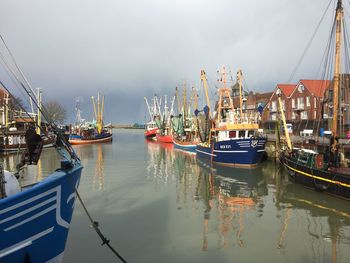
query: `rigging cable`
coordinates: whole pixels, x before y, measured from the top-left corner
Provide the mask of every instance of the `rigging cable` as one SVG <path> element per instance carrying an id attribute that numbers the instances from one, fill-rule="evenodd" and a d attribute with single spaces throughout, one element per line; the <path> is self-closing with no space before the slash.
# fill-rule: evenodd
<path id="1" fill-rule="evenodd" d="M 103 234 L 99 228 L 99 223 L 96 221 L 94 221 L 87 209 L 85 205 L 78 192 L 77 188 L 75 188 L 75 192 L 85 212 L 88 217 L 90 222 L 91 222 L 92 226 L 98 235 L 101 239 L 102 240 L 102 244 L 100 245 L 104 245 L 106 244 L 109 248 L 120 260 L 121 261 L 125 263 L 127 262 L 112 246 L 110 243 L 110 239 L 109 241 Z"/>
<path id="2" fill-rule="evenodd" d="M 17 64 L 2 35 L 0 33 L 0 38 L 5 47 L 9 54 L 14 64 L 22 77 L 25 81 L 29 88 L 29 91 L 28 89 L 25 85 L 11 69 L 10 72 L 15 78 L 23 89 L 32 100 L 45 119 L 46 119 L 49 125 L 53 130 L 56 135 L 60 140 L 62 144 L 72 158 L 76 160 L 79 159 L 71 145 L 67 143 L 64 137 L 61 133 L 57 128 L 57 126 L 47 115 L 47 111 L 43 105 L 41 110 L 38 103 L 36 96 L 31 87 L 31 86 L 21 70 Z M 36 126 L 48 136 L 48 133 L 36 124 Z M 9 94 L 11 94 L 10 92 L 5 86 L 2 82 L 0 82 L 2 86 L 6 89 Z M 5 70 L 6 68 L 10 69 L 9 65 L 7 64 L 5 59 Z M 14 99 L 19 106 L 19 104 L 18 99 Z M 27 111 L 23 109 L 26 113 L 30 116 L 28 112 Z M 33 120 L 32 116 L 31 119 Z"/>
<path id="3" fill-rule="evenodd" d="M 305 55 L 317 33 L 320 26 L 333 0 L 330 0 L 325 11 L 322 16 L 321 19 L 318 24 L 314 32 L 311 37 L 311 38 L 307 44 L 307 45 L 300 58 L 296 66 L 292 72 L 292 73 L 288 81 L 288 83 L 290 83 L 298 69 L 301 63 L 305 56 Z"/>

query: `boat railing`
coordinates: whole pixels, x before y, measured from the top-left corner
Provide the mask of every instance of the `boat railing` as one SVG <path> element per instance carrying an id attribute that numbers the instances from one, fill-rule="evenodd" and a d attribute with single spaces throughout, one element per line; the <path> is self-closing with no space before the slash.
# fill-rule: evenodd
<path id="1" fill-rule="evenodd" d="M 228 115 L 227 117 L 222 119 L 219 125 L 220 126 L 226 125 L 227 123 L 234 124 L 257 124 L 259 121 L 259 116 L 258 114 L 250 113 L 251 114 L 245 113 L 244 113 L 241 117 L 239 113 L 236 113 L 231 111 L 226 115 Z"/>

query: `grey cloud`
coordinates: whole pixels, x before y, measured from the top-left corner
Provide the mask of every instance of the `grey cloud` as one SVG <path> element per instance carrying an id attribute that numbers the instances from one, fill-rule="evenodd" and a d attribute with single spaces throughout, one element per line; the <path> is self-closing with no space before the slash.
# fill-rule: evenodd
<path id="1" fill-rule="evenodd" d="M 50 0 L 34 0 L 30 1 L 12 0 L 3 0 L 0 12 L 0 31 L 5 37 L 17 60 L 34 86 L 42 87 L 46 98 L 59 98 L 71 113 L 73 120 L 75 96 L 85 96 L 84 110 L 85 114 L 91 113 L 90 96 L 100 92 L 108 95 L 106 102 L 106 118 L 114 122 L 130 122 L 143 121 L 145 109 L 143 96 L 151 97 L 155 93 L 162 94 L 173 93 L 175 87 L 185 79 L 192 85 L 199 85 L 199 73 L 202 68 L 206 69 L 208 75 L 215 79 L 217 69 L 224 64 L 234 72 L 241 67 L 250 90 L 264 91 L 273 89 L 277 82 L 286 82 L 329 1 L 327 0 L 264 0 L 235 0 L 132 0 L 128 1 L 110 0 Z M 316 40 L 307 62 L 301 68 L 296 78 L 315 78 L 315 69 L 320 65 L 317 59 L 326 45 L 320 39 L 329 33 L 327 25 Z"/>

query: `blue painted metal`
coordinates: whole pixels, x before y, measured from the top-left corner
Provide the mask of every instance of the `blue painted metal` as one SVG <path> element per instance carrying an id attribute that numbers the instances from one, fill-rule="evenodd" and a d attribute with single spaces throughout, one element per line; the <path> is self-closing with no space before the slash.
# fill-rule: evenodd
<path id="1" fill-rule="evenodd" d="M 213 142 L 209 145 L 198 144 L 196 149 L 197 157 L 208 161 L 231 166 L 237 165 L 246 166 L 253 166 L 259 163 L 263 157 L 265 146 L 267 140 L 266 137 L 259 137 L 255 138 L 235 139 L 217 142 Z"/>
<path id="2" fill-rule="evenodd" d="M 190 144 L 192 145 L 186 144 L 181 144 L 177 142 L 174 140 L 173 139 L 174 148 L 179 149 L 185 151 L 193 152 L 196 153 L 196 144 Z"/>
<path id="3" fill-rule="evenodd" d="M 4 263 L 21 262 L 46 262 L 50 260 L 58 263 L 62 260 L 75 202 L 75 187 L 78 187 L 82 170 L 82 166 L 79 161 L 72 165 L 67 165 L 67 163 L 62 163 L 62 168 L 57 170 L 52 174 L 34 186 L 16 194 L 0 200 L 0 262 Z"/>

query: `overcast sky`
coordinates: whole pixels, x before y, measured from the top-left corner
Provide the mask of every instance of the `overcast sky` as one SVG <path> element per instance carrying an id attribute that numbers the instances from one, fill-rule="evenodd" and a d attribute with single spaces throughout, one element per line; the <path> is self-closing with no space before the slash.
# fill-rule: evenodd
<path id="1" fill-rule="evenodd" d="M 322 16 L 330 0 L 125 0 L 2 0 L 0 12 L 0 31 L 23 70 L 34 87 L 42 87 L 45 102 L 56 98 L 67 108 L 71 121 L 74 117 L 75 99 L 79 96 L 84 98 L 82 115 L 87 119 L 92 119 L 92 106 L 90 97 L 99 91 L 106 96 L 105 110 L 106 122 L 125 123 L 143 122 L 146 115 L 146 108 L 143 97 L 152 97 L 154 93 L 173 95 L 176 87 L 185 82 L 189 87 L 194 85 L 200 90 L 200 70 L 205 69 L 209 78 L 214 81 L 217 77 L 216 72 L 223 64 L 233 72 L 242 69 L 248 90 L 263 92 L 273 90 L 277 83 L 286 83 L 291 74 Z M 294 79 L 315 78 L 330 30 L 331 13 L 326 19 Z M 334 3 L 330 7 L 334 11 Z"/>

